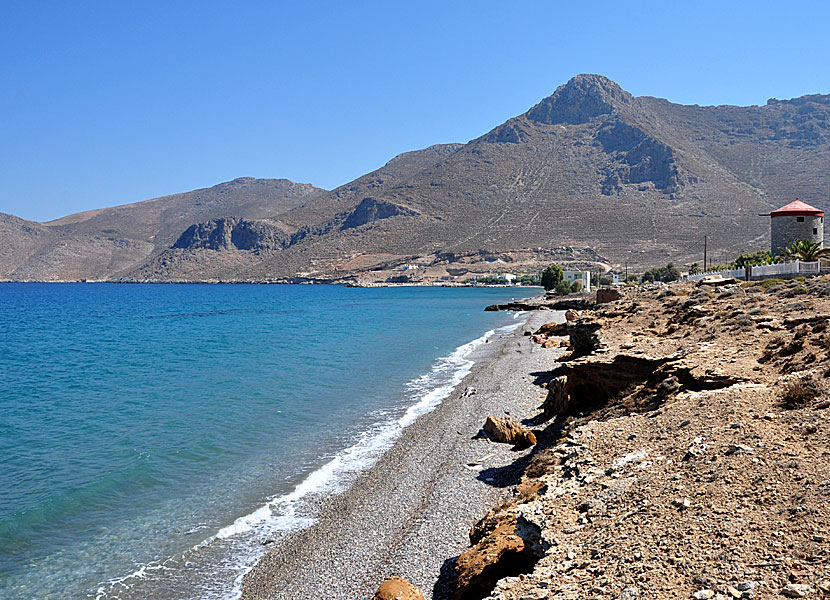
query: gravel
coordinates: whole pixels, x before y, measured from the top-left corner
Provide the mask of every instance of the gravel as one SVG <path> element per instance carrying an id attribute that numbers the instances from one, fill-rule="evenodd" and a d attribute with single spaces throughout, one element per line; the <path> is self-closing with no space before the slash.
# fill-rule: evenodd
<path id="1" fill-rule="evenodd" d="M 549 370 L 561 350 L 545 350 L 522 335 L 525 329 L 535 329 L 543 323 L 564 318 L 562 312 L 544 311 L 531 313 L 526 324 L 511 333 L 498 336 L 476 351 L 475 366 L 466 378 L 440 406 L 405 429 L 398 441 L 374 466 L 362 474 L 348 490 L 329 499 L 318 508 L 318 523 L 279 542 L 244 579 L 243 600 L 325 598 L 330 600 L 370 598 L 385 576 L 404 576 L 420 588 L 428 600 L 449 598 L 447 583 L 452 573 L 452 560 L 468 548 L 468 533 L 472 524 L 509 492 L 529 451 L 515 452 L 510 446 L 474 439 L 487 415 L 502 416 L 508 414 L 520 420 L 531 417 L 544 398 L 544 390 L 534 385 L 532 372 Z M 467 466 L 476 461 L 482 466 Z"/>

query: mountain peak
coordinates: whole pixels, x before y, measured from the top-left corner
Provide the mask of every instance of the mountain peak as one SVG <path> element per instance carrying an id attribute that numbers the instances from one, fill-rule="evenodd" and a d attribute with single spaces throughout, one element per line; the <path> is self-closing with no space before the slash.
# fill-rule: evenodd
<path id="1" fill-rule="evenodd" d="M 543 100 L 527 112 L 527 117 L 534 121 L 550 124 L 559 123 L 577 124 L 586 122 L 597 116 L 611 113 L 618 106 L 630 104 L 633 100 L 633 96 L 621 88 L 618 84 L 604 76 L 595 74 L 581 74 L 574 77 L 565 84 L 557 88 L 553 95 Z"/>

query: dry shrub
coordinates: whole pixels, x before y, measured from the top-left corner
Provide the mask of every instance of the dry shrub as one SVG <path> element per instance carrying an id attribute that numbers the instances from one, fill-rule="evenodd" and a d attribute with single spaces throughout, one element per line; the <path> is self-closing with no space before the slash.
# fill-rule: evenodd
<path id="1" fill-rule="evenodd" d="M 754 327 L 754 323 L 748 316 L 743 314 L 739 314 L 730 320 L 728 324 L 737 329 L 749 329 Z"/>
<path id="2" fill-rule="evenodd" d="M 781 294 L 784 297 L 794 297 L 800 295 L 809 294 L 810 290 L 803 286 L 798 286 L 791 289 L 786 292 Z"/>
<path id="3" fill-rule="evenodd" d="M 769 290 L 772 287 L 774 287 L 784 283 L 784 280 L 775 278 L 767 279 L 759 281 L 757 284 L 759 287 L 765 290 Z"/>
<path id="4" fill-rule="evenodd" d="M 767 348 L 770 349 L 777 348 L 781 346 L 785 343 L 785 339 L 782 335 L 778 335 L 771 338 L 767 344 Z"/>
<path id="5" fill-rule="evenodd" d="M 784 356 L 790 356 L 796 354 L 803 349 L 804 343 L 802 339 L 798 339 L 794 338 L 788 343 L 783 346 L 779 351 L 779 355 Z"/>
<path id="6" fill-rule="evenodd" d="M 804 377 L 790 382 L 784 386 L 781 397 L 782 404 L 787 408 L 792 409 L 801 408 L 806 406 L 816 398 L 821 395 L 822 391 L 821 387 L 809 377 Z"/>
<path id="7" fill-rule="evenodd" d="M 776 356 L 781 353 L 781 348 L 785 346 L 786 340 L 783 336 L 779 335 L 770 339 L 765 348 L 762 354 L 763 361 L 768 361 L 772 359 Z"/>

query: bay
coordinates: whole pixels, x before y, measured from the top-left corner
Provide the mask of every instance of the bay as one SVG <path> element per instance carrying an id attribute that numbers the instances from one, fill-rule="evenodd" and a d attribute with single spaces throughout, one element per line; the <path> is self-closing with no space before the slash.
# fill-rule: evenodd
<path id="1" fill-rule="evenodd" d="M 441 398 L 467 366 L 465 344 L 513 321 L 511 314 L 483 312 L 483 306 L 532 293 L 516 288 L 349 288 L 330 286 L 45 284 L 0 284 L 0 598 L 122 597 L 137 583 L 152 579 L 172 597 L 232 597 L 234 584 L 265 538 L 307 524 L 313 515 L 303 513 L 304 492 L 333 493 L 394 440 L 396 429 Z M 223 575 L 192 568 L 206 552 Z"/>

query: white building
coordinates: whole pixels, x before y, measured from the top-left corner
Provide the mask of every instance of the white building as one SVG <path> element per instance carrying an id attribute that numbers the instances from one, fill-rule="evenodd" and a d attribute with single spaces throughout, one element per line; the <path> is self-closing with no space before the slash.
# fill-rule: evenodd
<path id="1" fill-rule="evenodd" d="M 517 277 L 517 276 L 513 274 L 508 273 L 506 274 L 501 274 L 497 276 L 497 280 L 503 281 L 509 284 L 513 283 Z"/>
<path id="2" fill-rule="evenodd" d="M 582 291 L 589 292 L 591 289 L 591 275 L 589 271 L 569 271 L 567 270 L 563 272 L 565 281 L 572 284 L 576 281 L 579 281 L 582 285 Z"/>

